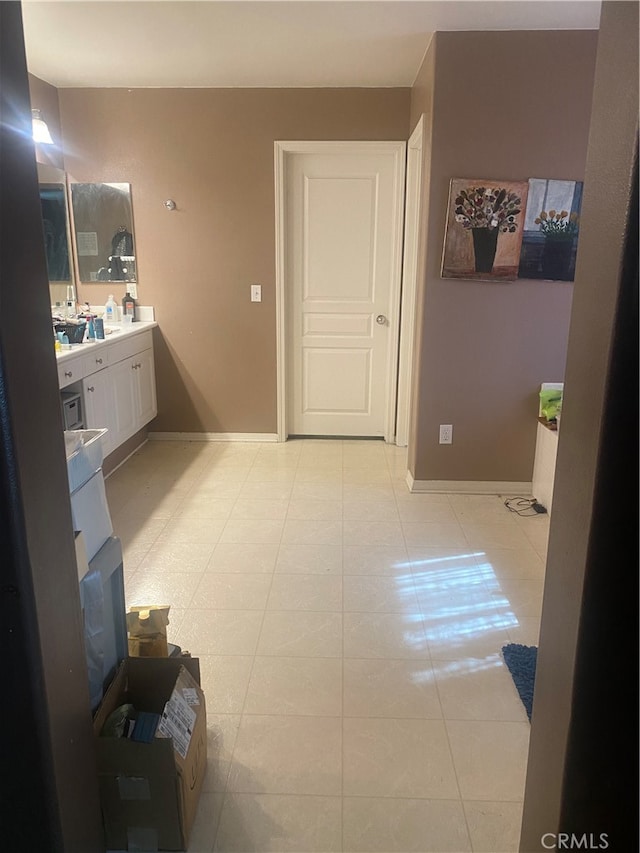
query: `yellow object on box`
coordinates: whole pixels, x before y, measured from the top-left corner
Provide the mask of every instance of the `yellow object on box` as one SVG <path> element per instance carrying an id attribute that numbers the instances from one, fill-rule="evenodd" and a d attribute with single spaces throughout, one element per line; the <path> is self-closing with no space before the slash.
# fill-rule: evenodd
<path id="1" fill-rule="evenodd" d="M 128 636 L 128 645 L 129 655 L 133 657 L 168 657 L 167 628 L 169 621 L 169 606 L 161 606 L 153 605 L 133 607 L 126 613 Z"/>

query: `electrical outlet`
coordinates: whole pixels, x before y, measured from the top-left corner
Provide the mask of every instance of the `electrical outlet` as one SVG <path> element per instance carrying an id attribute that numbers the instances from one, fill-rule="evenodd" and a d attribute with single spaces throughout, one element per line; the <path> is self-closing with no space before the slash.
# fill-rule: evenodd
<path id="1" fill-rule="evenodd" d="M 139 298 L 138 297 L 137 288 L 137 284 L 132 282 L 127 282 L 127 287 L 129 294 L 135 299 Z"/>
<path id="2" fill-rule="evenodd" d="M 439 444 L 452 444 L 452 440 L 453 426 L 450 424 L 441 424 L 439 428 Z"/>
<path id="3" fill-rule="evenodd" d="M 261 291 L 261 284 L 252 284 L 251 287 L 251 302 L 262 302 Z"/>

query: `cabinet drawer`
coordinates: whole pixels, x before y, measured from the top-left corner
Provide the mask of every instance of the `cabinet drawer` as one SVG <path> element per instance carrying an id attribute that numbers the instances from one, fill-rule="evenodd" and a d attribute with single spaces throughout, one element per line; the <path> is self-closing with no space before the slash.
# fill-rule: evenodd
<path id="1" fill-rule="evenodd" d="M 152 347 L 152 332 L 149 330 L 116 342 L 106 348 L 109 352 L 109 363 L 114 364 Z"/>
<path id="2" fill-rule="evenodd" d="M 57 365 L 58 374 L 59 388 L 63 388 L 80 380 L 83 378 L 83 358 L 69 359 L 62 362 Z"/>
<path id="3" fill-rule="evenodd" d="M 83 359 L 83 375 L 87 376 L 92 374 L 107 367 L 109 363 L 109 353 L 110 347 L 106 346 L 102 346 L 94 351 L 86 354 Z"/>

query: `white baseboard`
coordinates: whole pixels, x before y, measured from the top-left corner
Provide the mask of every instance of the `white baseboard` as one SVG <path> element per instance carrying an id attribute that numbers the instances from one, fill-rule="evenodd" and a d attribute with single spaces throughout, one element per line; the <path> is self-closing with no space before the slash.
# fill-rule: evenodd
<path id="1" fill-rule="evenodd" d="M 470 481 L 448 480 L 414 480 L 410 472 L 407 472 L 406 482 L 411 493 L 439 493 L 505 495 L 532 496 L 532 482 L 497 481 Z"/>
<path id="2" fill-rule="evenodd" d="M 149 432 L 147 437 L 151 440 L 169 441 L 230 442 L 278 442 L 278 436 L 274 433 L 224 433 L 202 432 Z"/>

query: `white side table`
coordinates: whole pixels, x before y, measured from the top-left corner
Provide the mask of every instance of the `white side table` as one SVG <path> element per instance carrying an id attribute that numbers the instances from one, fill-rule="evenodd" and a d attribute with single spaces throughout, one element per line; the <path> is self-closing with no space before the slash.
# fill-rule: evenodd
<path id="1" fill-rule="evenodd" d="M 547 509 L 547 513 L 551 513 L 558 442 L 558 429 L 552 429 L 543 418 L 539 418 L 538 423 L 532 483 L 532 490 L 534 498 Z"/>

